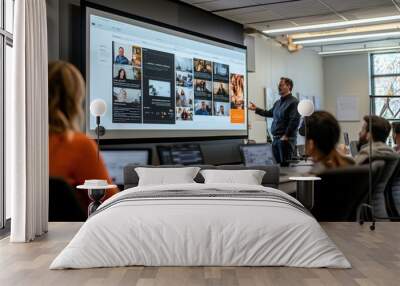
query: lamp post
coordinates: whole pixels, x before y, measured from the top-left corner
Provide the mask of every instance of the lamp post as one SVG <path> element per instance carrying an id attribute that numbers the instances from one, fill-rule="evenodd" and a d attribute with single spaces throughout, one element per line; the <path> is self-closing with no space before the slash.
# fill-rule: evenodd
<path id="1" fill-rule="evenodd" d="M 97 136 L 98 154 L 98 160 L 99 158 L 99 148 L 100 148 L 99 144 L 100 136 L 104 135 L 106 131 L 104 127 L 100 125 L 100 117 L 105 115 L 103 114 L 105 114 L 107 110 L 107 106 L 105 101 L 101 99 L 96 99 L 91 102 L 90 107 L 90 112 L 92 115 L 96 117 L 96 122 L 97 128 L 96 126 L 95 132 Z"/>
<path id="2" fill-rule="evenodd" d="M 297 108 L 300 115 L 304 117 L 305 133 L 305 143 L 304 147 L 305 151 L 305 159 L 307 162 L 307 156 L 306 152 L 307 148 L 307 124 L 306 117 L 312 115 L 312 114 L 314 111 L 314 105 L 312 101 L 308 99 L 305 99 L 300 101 Z"/>

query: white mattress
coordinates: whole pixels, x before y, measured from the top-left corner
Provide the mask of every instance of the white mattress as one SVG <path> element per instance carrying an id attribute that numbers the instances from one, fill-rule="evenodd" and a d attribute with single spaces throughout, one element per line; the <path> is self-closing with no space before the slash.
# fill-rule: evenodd
<path id="1" fill-rule="evenodd" d="M 295 199 L 278 190 L 259 186 L 223 184 L 184 184 L 133 188 L 117 194 L 103 203 L 99 210 L 104 209 L 87 220 L 72 240 L 51 264 L 50 269 L 108 267 L 135 265 L 156 266 L 278 266 L 351 268 L 350 264 L 313 217 L 288 204 L 253 198 L 199 198 L 195 197 L 175 198 L 155 198 L 114 202 L 121 198 L 135 192 L 172 190 L 205 190 L 211 188 L 222 190 L 261 190 L 272 194 L 276 194 L 298 203 Z"/>

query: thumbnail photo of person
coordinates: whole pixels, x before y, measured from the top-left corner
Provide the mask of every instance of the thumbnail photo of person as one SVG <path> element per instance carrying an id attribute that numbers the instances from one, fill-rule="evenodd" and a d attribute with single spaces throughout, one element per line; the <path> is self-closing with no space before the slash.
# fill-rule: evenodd
<path id="1" fill-rule="evenodd" d="M 212 92 L 212 82 L 210 81 L 199 79 L 195 79 L 194 86 L 194 92 L 195 98 L 199 98 L 209 100 L 211 100 Z"/>
<path id="2" fill-rule="evenodd" d="M 188 87 L 192 87 L 193 85 L 193 77 L 192 73 L 181 71 L 176 71 L 176 84 L 177 86 Z"/>
<path id="3" fill-rule="evenodd" d="M 132 46 L 132 55 L 131 64 L 136 67 L 141 67 L 142 63 L 142 48 L 138 46 Z"/>
<path id="4" fill-rule="evenodd" d="M 141 68 L 134 67 L 133 69 L 134 71 L 134 80 L 138 80 L 141 81 L 142 76 L 141 72 Z"/>
<path id="5" fill-rule="evenodd" d="M 234 109 L 244 109 L 244 76 L 239 74 L 231 74 L 230 77 L 230 93 L 229 91 L 230 96 L 231 108 Z"/>
<path id="6" fill-rule="evenodd" d="M 220 101 L 229 102 L 229 87 L 228 83 L 220 82 L 215 82 L 214 80 L 213 85 L 213 99 L 216 101 Z"/>
<path id="7" fill-rule="evenodd" d="M 214 106 L 214 113 L 212 113 L 216 116 L 228 116 L 230 115 L 229 110 L 230 112 L 230 106 L 229 102 L 213 102 Z"/>
<path id="8" fill-rule="evenodd" d="M 113 85 L 119 87 L 124 87 L 129 88 L 140 89 L 141 87 L 141 69 L 139 68 L 133 67 L 130 65 L 128 65 L 114 64 L 113 69 Z"/>
<path id="9" fill-rule="evenodd" d="M 213 62 L 202 59 L 199 59 L 195 58 L 194 60 L 193 58 L 194 76 L 196 78 L 208 80 L 211 80 L 212 78 L 212 63 Z"/>
<path id="10" fill-rule="evenodd" d="M 141 98 L 141 90 L 135 89 L 124 88 L 114 87 L 113 90 L 113 101 L 119 103 L 128 103 L 139 104 L 140 106 Z"/>
<path id="11" fill-rule="evenodd" d="M 115 42 L 113 42 L 113 63 L 115 64 L 128 65 L 130 64 L 129 59 L 132 58 L 132 50 L 130 46 L 128 45 Z"/>
<path id="12" fill-rule="evenodd" d="M 229 81 L 229 65 L 214 62 L 213 65 L 213 80 L 216 81 L 224 82 L 228 83 Z"/>
<path id="13" fill-rule="evenodd" d="M 191 121 L 193 120 L 193 108 L 187 107 L 179 107 L 177 108 L 176 109 L 176 120 Z"/>
<path id="14" fill-rule="evenodd" d="M 124 88 L 118 87 L 113 87 L 112 115 L 112 123 L 139 123 L 142 121 L 141 110 L 141 90 L 139 89 Z"/>
<path id="15" fill-rule="evenodd" d="M 115 64 L 113 68 L 113 76 L 114 80 L 122 81 L 133 80 L 134 80 L 134 70 L 132 66 L 128 65 Z"/>
<path id="16" fill-rule="evenodd" d="M 176 107 L 193 107 L 194 96 L 193 95 L 193 89 L 189 88 L 181 87 L 176 87 Z"/>
<path id="17" fill-rule="evenodd" d="M 149 80 L 149 94 L 150 96 L 165 97 L 171 97 L 171 83 L 168 81 L 153 80 Z"/>
<path id="18" fill-rule="evenodd" d="M 195 100 L 195 115 L 212 115 L 212 106 L 211 101 L 207 100 Z"/>
<path id="19" fill-rule="evenodd" d="M 175 56 L 175 63 L 176 71 L 179 71 L 193 73 L 193 69 L 192 60 L 191 58 L 187 58 L 183 57 Z"/>

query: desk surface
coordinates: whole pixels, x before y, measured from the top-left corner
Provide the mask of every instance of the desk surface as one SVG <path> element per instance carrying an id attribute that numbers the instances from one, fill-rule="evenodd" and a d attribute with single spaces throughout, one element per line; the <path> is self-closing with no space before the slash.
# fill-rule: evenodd
<path id="1" fill-rule="evenodd" d="M 312 165 L 297 165 L 299 166 L 289 167 L 281 167 L 280 169 L 281 173 L 280 178 L 280 184 L 292 181 L 288 178 L 291 177 L 293 177 L 302 176 L 310 172 Z"/>
<path id="2" fill-rule="evenodd" d="M 303 176 L 308 173 L 309 173 L 312 167 L 312 165 L 306 164 L 308 165 L 299 164 L 298 165 L 289 167 L 281 167 L 280 170 L 279 185 L 278 189 L 284 192 L 289 193 L 295 193 L 297 188 L 296 183 L 297 182 L 289 179 L 291 177 Z"/>

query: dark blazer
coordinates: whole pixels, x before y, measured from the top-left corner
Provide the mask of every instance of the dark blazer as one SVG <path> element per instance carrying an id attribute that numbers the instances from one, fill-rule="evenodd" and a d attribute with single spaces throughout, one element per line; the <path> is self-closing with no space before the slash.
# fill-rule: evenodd
<path id="1" fill-rule="evenodd" d="M 274 103 L 273 107 L 269 110 L 265 110 L 258 108 L 255 110 L 256 114 L 266 117 L 273 117 L 273 120 L 271 128 L 271 132 L 273 136 L 281 136 L 285 135 L 288 137 L 296 137 L 297 133 L 297 129 L 300 121 L 300 115 L 297 110 L 298 99 L 291 94 L 282 97 Z"/>

